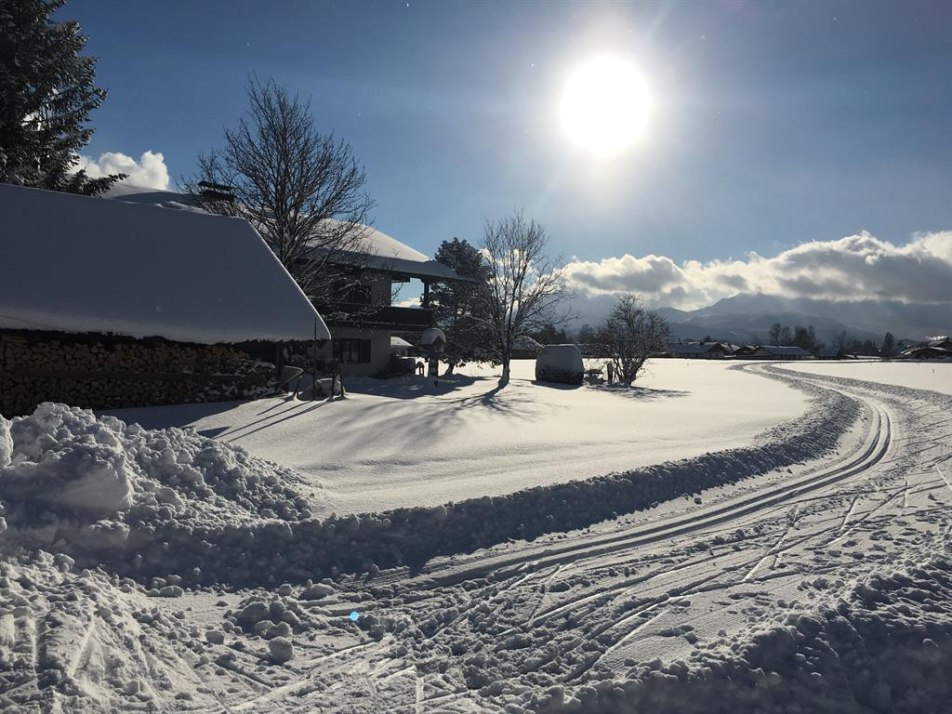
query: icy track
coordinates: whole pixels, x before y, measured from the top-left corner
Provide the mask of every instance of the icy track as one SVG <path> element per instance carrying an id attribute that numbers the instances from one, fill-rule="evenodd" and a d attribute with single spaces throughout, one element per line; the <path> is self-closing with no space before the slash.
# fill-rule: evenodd
<path id="1" fill-rule="evenodd" d="M 320 520 L 310 517 L 297 475 L 197 435 L 173 429 L 154 432 L 64 407 L 45 407 L 29 418 L 0 423 L 0 498 L 6 505 L 0 569 L 0 711 L 70 711 L 427 712 L 431 711 L 944 712 L 952 698 L 952 555 L 949 551 L 952 495 L 952 397 L 935 392 L 756 365 L 744 368 L 803 389 L 811 401 L 809 413 L 764 435 L 755 445 L 632 471 L 457 504 Z"/>

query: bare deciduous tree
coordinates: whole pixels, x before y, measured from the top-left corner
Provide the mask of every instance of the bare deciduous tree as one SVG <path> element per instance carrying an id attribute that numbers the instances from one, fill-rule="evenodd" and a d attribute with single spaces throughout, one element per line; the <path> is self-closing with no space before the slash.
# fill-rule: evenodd
<path id="1" fill-rule="evenodd" d="M 247 85 L 249 107 L 235 129 L 226 130 L 224 147 L 199 156 L 198 176 L 188 183 L 189 191 L 203 207 L 215 213 L 240 216 L 250 221 L 310 298 L 321 300 L 333 281 L 327 279 L 327 269 L 343 251 L 358 250 L 374 203 L 365 189 L 365 170 L 356 162 L 348 143 L 316 129 L 309 102 L 271 80 L 263 81 L 253 76 Z M 203 191 L 200 182 L 215 184 L 221 190 Z"/>
<path id="2" fill-rule="evenodd" d="M 670 336 L 666 321 L 654 311 L 644 308 L 639 297 L 631 292 L 618 296 L 612 311 L 596 334 L 596 351 L 601 356 L 607 358 L 618 381 L 630 386 L 636 379 L 645 362 L 651 354 L 663 351 Z"/>
<path id="3" fill-rule="evenodd" d="M 493 342 L 492 347 L 503 368 L 500 384 L 504 385 L 509 382 L 511 354 L 516 340 L 542 328 L 545 324 L 560 324 L 571 317 L 560 311 L 561 304 L 570 293 L 558 259 L 551 259 L 546 254 L 548 239 L 544 227 L 533 220 L 527 220 L 520 211 L 511 216 L 487 223 L 482 247 L 487 278 L 482 294 L 483 309 L 480 318 L 489 325 Z"/>

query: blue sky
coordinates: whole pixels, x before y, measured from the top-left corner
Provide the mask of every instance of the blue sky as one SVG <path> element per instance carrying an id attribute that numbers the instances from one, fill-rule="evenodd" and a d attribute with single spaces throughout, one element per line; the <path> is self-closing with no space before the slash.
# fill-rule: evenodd
<path id="1" fill-rule="evenodd" d="M 319 126 L 349 141 L 367 173 L 377 227 L 428 254 L 453 235 L 479 242 L 485 220 L 522 208 L 548 228 L 554 251 L 590 264 L 621 257 L 663 256 L 674 264 L 742 259 L 750 251 L 773 257 L 809 241 L 834 241 L 866 231 L 900 252 L 914 234 L 952 230 L 952 5 L 941 0 L 913 2 L 750 2 L 746 0 L 632 3 L 566 2 L 146 2 L 72 0 L 60 14 L 80 21 L 89 39 L 87 52 L 99 57 L 97 78 L 110 97 L 92 119 L 97 131 L 86 153 L 120 152 L 136 157 L 146 150 L 161 152 L 173 180 L 193 171 L 197 153 L 220 144 L 223 127 L 231 125 L 244 109 L 246 77 L 253 71 L 309 96 Z M 590 57 L 608 51 L 638 64 L 656 100 L 647 131 L 639 145 L 611 160 L 597 160 L 575 147 L 560 129 L 556 108 L 569 72 Z"/>

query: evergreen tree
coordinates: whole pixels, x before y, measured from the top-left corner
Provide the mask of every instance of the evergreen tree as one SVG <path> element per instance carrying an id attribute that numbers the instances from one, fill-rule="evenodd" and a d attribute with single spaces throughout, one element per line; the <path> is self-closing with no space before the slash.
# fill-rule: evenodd
<path id="1" fill-rule="evenodd" d="M 888 359 L 895 353 L 895 339 L 891 332 L 886 331 L 880 352 L 883 359 Z"/>
<path id="2" fill-rule="evenodd" d="M 106 90 L 94 86 L 96 59 L 79 55 L 87 40 L 76 21 L 57 21 L 53 16 L 65 4 L 65 0 L 3 0 L 0 4 L 0 182 L 89 195 L 99 195 L 124 176 L 120 174 L 90 180 L 83 170 L 73 171 L 79 159 L 79 150 L 88 143 L 94 130 L 87 125 L 89 114 L 106 99 Z"/>
<path id="3" fill-rule="evenodd" d="M 794 335 L 792 340 L 792 344 L 812 353 L 817 352 L 823 345 L 817 340 L 814 327 L 811 325 L 807 328 L 797 325 L 794 329 Z"/>
<path id="4" fill-rule="evenodd" d="M 558 328 L 554 325 L 550 324 L 545 324 L 537 331 L 529 335 L 542 345 L 561 344 L 565 344 L 569 342 L 568 336 L 564 328 Z"/>
<path id="5" fill-rule="evenodd" d="M 584 323 L 579 329 L 576 338 L 576 343 L 582 345 L 588 345 L 594 343 L 596 338 L 596 333 L 594 328 L 587 323 Z"/>
<path id="6" fill-rule="evenodd" d="M 451 241 L 443 241 L 434 256 L 437 261 L 451 268 L 462 277 L 472 278 L 475 282 L 457 283 L 436 283 L 429 289 L 430 306 L 433 310 L 437 326 L 446 333 L 447 341 L 442 358 L 448 365 L 447 373 L 452 373 L 456 366 L 461 366 L 468 361 L 489 361 L 492 357 L 490 345 L 491 335 L 486 321 L 478 314 L 481 304 L 479 292 L 488 277 L 481 253 L 465 240 L 455 238 Z"/>

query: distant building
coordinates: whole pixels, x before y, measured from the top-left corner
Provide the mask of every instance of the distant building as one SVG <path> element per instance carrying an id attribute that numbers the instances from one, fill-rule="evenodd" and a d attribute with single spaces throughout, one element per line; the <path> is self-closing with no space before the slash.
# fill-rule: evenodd
<path id="1" fill-rule="evenodd" d="M 952 339 L 943 336 L 935 338 L 925 344 L 912 347 L 903 351 L 900 356 L 906 359 L 914 359 L 918 360 L 933 359 L 948 359 L 952 360 Z"/>
<path id="2" fill-rule="evenodd" d="M 747 356 L 751 358 L 764 359 L 789 360 L 796 360 L 815 359 L 814 355 L 800 347 L 796 346 L 761 346 Z"/>
<path id="3" fill-rule="evenodd" d="M 667 346 L 665 351 L 662 356 L 674 358 L 699 359 L 724 359 L 722 358 L 733 356 L 734 352 L 733 346 L 727 343 L 715 342 L 697 343 L 693 342 L 691 343 L 672 343 Z"/>

